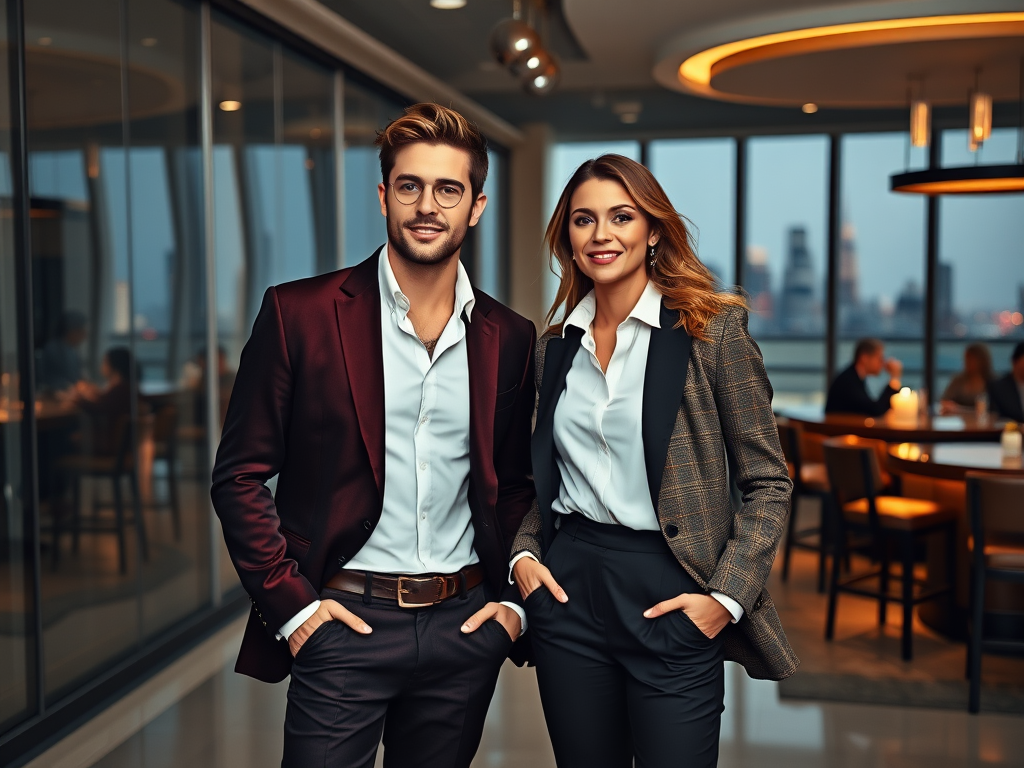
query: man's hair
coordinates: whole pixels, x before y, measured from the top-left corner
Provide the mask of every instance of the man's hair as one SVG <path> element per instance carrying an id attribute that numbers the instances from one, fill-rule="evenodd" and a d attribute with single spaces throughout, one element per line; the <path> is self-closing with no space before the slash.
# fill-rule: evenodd
<path id="1" fill-rule="evenodd" d="M 481 193 L 488 172 L 488 156 L 486 139 L 476 126 L 456 111 L 434 103 L 419 103 L 406 108 L 403 115 L 394 120 L 383 131 L 378 131 L 375 142 L 378 147 L 383 181 L 387 185 L 398 151 L 411 144 L 421 142 L 436 145 L 445 145 L 466 151 L 470 157 L 470 181 L 473 200 Z"/>
<path id="2" fill-rule="evenodd" d="M 1024 341 L 1023 341 L 1016 344 L 1012 353 L 1011 358 L 1012 362 L 1015 363 L 1022 357 L 1024 357 Z"/>
<path id="3" fill-rule="evenodd" d="M 872 338 L 859 339 L 856 345 L 853 358 L 855 363 L 863 356 L 868 355 L 872 355 L 878 352 L 884 348 L 883 342 L 878 339 Z"/>

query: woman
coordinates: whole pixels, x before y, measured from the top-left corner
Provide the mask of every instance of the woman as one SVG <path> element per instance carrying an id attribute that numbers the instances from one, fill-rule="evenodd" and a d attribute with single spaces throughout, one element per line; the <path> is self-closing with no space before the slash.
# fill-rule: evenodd
<path id="1" fill-rule="evenodd" d="M 986 393 L 989 385 L 995 378 L 990 351 L 984 343 L 973 343 L 966 347 L 964 353 L 964 370 L 955 375 L 950 381 L 941 397 L 941 409 L 943 413 L 953 413 L 964 408 L 974 409 L 977 398 Z"/>
<path id="2" fill-rule="evenodd" d="M 715 293 L 713 276 L 696 257 L 687 228 L 648 169 L 619 155 L 606 155 L 581 165 L 563 191 L 545 238 L 563 276 L 548 321 L 562 308 L 566 319 L 539 339 L 536 357 L 540 396 L 532 450 L 538 503 L 524 521 L 512 548 L 514 577 L 524 598 L 543 705 L 558 765 L 595 767 L 716 766 L 724 687 L 723 659 L 741 661 L 753 677 L 779 679 L 792 673 L 797 664 L 764 586 L 785 524 L 791 488 L 771 408 L 771 391 L 758 348 L 747 333 L 745 304 L 738 295 Z M 743 495 L 733 507 L 730 478 Z"/>

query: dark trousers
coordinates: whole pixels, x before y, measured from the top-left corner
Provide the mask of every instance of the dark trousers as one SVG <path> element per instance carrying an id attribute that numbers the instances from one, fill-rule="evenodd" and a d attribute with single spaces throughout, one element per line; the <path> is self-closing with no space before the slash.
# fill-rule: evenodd
<path id="1" fill-rule="evenodd" d="M 372 627 L 371 635 L 359 635 L 341 622 L 329 622 L 318 628 L 302 647 L 294 661 L 288 693 L 283 768 L 372 768 L 383 732 L 384 765 L 393 768 L 455 768 L 469 766 L 479 744 L 488 707 L 500 668 L 513 642 L 503 627 L 492 619 L 468 636 L 460 631 L 461 624 L 487 602 L 484 585 L 471 589 L 464 599 L 456 597 L 428 608 L 400 609 L 395 602 L 375 598 L 367 605 L 362 596 L 326 589 L 321 596 L 338 601 Z"/>
<path id="2" fill-rule="evenodd" d="M 627 768 L 634 765 L 638 768 L 705 768 L 717 765 L 720 723 L 724 697 L 724 671 L 721 635 L 709 640 L 682 611 L 654 619 L 645 619 L 642 612 L 663 600 L 688 592 L 700 592 L 699 587 L 675 559 L 659 532 L 638 531 L 615 525 L 603 525 L 574 514 L 564 519 L 544 561 L 569 597 L 567 604 L 558 603 L 544 586 L 527 596 L 526 607 L 545 717 L 559 768 Z"/>

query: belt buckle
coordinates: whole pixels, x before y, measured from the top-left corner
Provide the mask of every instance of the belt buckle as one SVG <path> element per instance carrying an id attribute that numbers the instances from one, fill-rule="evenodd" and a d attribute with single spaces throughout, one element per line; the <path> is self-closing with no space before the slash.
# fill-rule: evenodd
<path id="1" fill-rule="evenodd" d="M 399 607 L 406 608 L 413 608 L 428 607 L 440 602 L 441 594 L 444 588 L 445 583 L 443 577 L 438 576 L 434 576 L 427 579 L 404 576 L 398 576 L 397 597 Z M 408 602 L 404 599 L 404 595 L 410 592 L 404 585 L 410 582 L 417 582 L 421 583 L 425 581 L 430 581 L 434 583 L 436 588 L 436 593 L 435 597 L 432 601 L 416 603 Z"/>

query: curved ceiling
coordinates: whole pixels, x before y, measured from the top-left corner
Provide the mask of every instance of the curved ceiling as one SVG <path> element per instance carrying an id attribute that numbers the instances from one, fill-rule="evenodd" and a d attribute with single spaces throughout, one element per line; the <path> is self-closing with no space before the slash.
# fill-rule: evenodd
<path id="1" fill-rule="evenodd" d="M 829 45 L 805 45 L 736 57 L 712 70 L 709 84 L 681 83 L 678 66 L 692 55 L 726 43 L 793 30 L 868 21 L 942 15 L 1024 11 L 1021 0 L 781 0 L 720 0 L 715 3 L 681 3 L 668 0 L 632 0 L 626 20 L 615 20 L 624 13 L 622 3 L 611 0 L 564 0 L 565 18 L 590 59 L 588 75 L 611 82 L 634 83 L 646 76 L 671 89 L 724 100 L 764 104 L 797 105 L 810 101 L 833 107 L 902 107 L 906 102 L 908 78 L 924 79 L 927 98 L 938 104 L 963 103 L 979 68 L 982 88 L 1001 100 L 1017 99 L 1020 60 L 1024 53 L 1024 19 L 1016 29 L 977 27 L 975 32 L 951 35 L 960 39 L 908 39 L 904 32 L 891 33 L 888 39 L 848 40 L 849 46 L 828 51 Z M 574 80 L 571 66 L 566 68 L 566 87 Z"/>

